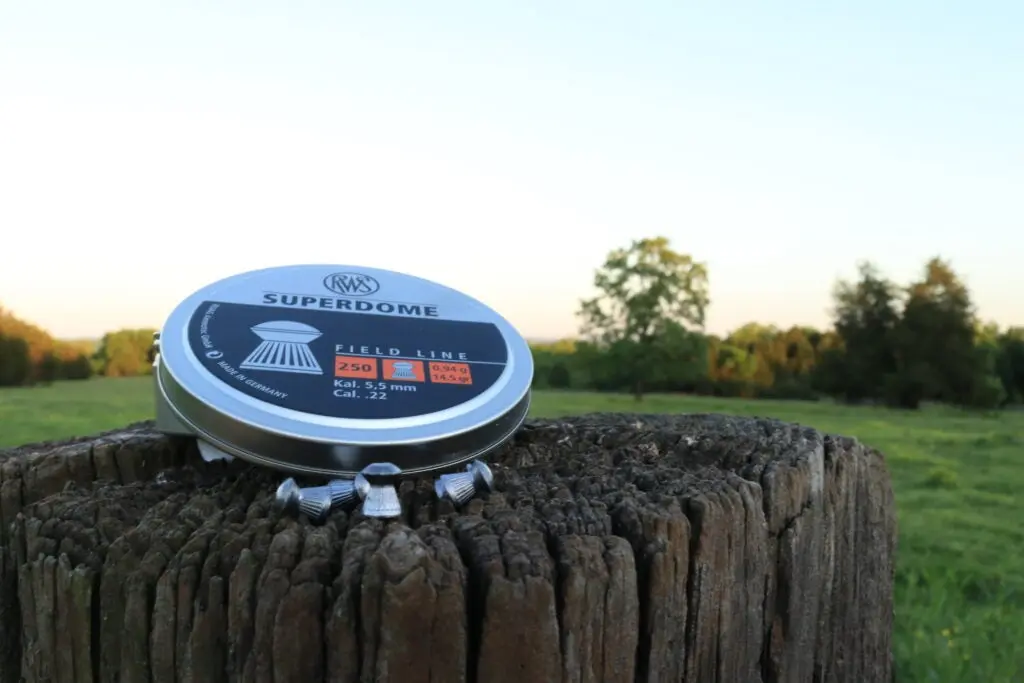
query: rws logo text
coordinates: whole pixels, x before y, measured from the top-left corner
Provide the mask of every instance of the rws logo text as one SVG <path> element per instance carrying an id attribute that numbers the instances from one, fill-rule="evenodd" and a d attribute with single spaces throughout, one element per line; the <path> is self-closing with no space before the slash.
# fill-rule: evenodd
<path id="1" fill-rule="evenodd" d="M 377 292 L 380 288 L 379 282 L 371 276 L 352 272 L 340 272 L 327 275 L 323 281 L 324 286 L 329 290 L 337 294 L 348 296 L 366 296 Z"/>

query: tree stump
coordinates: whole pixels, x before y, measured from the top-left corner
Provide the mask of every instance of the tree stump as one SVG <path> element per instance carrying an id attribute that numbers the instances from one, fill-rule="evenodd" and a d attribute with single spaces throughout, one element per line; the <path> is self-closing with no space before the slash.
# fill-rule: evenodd
<path id="1" fill-rule="evenodd" d="M 405 518 L 390 523 L 338 511 L 321 527 L 275 511 L 272 496 L 283 475 L 244 463 L 202 462 L 193 440 L 159 436 L 148 423 L 73 442 L 36 444 L 0 454 L 0 683 L 56 681 L 69 683 L 190 681 L 459 683 L 468 681 L 531 683 L 724 682 L 890 682 L 896 528 L 893 498 L 883 455 L 853 440 L 775 421 L 711 415 L 649 416 L 597 414 L 556 421 L 531 421 L 490 461 L 496 487 L 459 510 L 434 498 L 430 479 L 402 483 Z"/>

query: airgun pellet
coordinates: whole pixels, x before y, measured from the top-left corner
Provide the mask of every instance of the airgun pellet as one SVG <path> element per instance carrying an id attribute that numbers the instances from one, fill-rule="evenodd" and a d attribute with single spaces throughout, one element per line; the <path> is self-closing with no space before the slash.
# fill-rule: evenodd
<path id="1" fill-rule="evenodd" d="M 176 306 L 156 339 L 154 368 L 158 431 L 195 437 L 205 460 L 240 458 L 293 475 L 314 475 L 328 479 L 324 485 L 301 489 L 290 477 L 276 490 L 277 505 L 320 522 L 334 509 L 361 507 L 365 516 L 390 518 L 402 515 L 396 484 L 400 478 L 441 473 L 433 482 L 437 497 L 460 505 L 492 486 L 491 470 L 479 459 L 508 440 L 526 418 L 534 366 L 528 344 L 506 320 L 476 299 L 436 283 L 396 272 L 339 265 L 297 265 L 259 270 L 232 276 L 200 289 Z"/>

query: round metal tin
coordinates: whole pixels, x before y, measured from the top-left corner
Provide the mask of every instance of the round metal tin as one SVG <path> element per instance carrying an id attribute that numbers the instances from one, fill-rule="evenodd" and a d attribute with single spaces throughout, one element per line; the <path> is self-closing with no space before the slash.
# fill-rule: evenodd
<path id="1" fill-rule="evenodd" d="M 247 272 L 207 285 L 178 304 L 161 330 L 155 376 L 158 402 L 190 433 L 227 454 L 287 472 L 351 477 L 371 463 L 391 462 L 407 474 L 447 468 L 480 456 L 504 442 L 519 428 L 528 411 L 533 370 L 532 354 L 526 342 L 504 318 L 477 300 L 438 283 L 392 271 L 344 265 L 295 265 Z"/>

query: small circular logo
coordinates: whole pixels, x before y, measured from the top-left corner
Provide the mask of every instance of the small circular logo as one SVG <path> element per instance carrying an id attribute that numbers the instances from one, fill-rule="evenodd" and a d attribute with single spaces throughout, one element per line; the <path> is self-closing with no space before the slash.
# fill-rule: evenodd
<path id="1" fill-rule="evenodd" d="M 323 281 L 324 286 L 329 290 L 337 294 L 348 296 L 365 296 L 379 291 L 380 285 L 376 279 L 368 275 L 351 272 L 340 272 L 327 275 Z"/>

